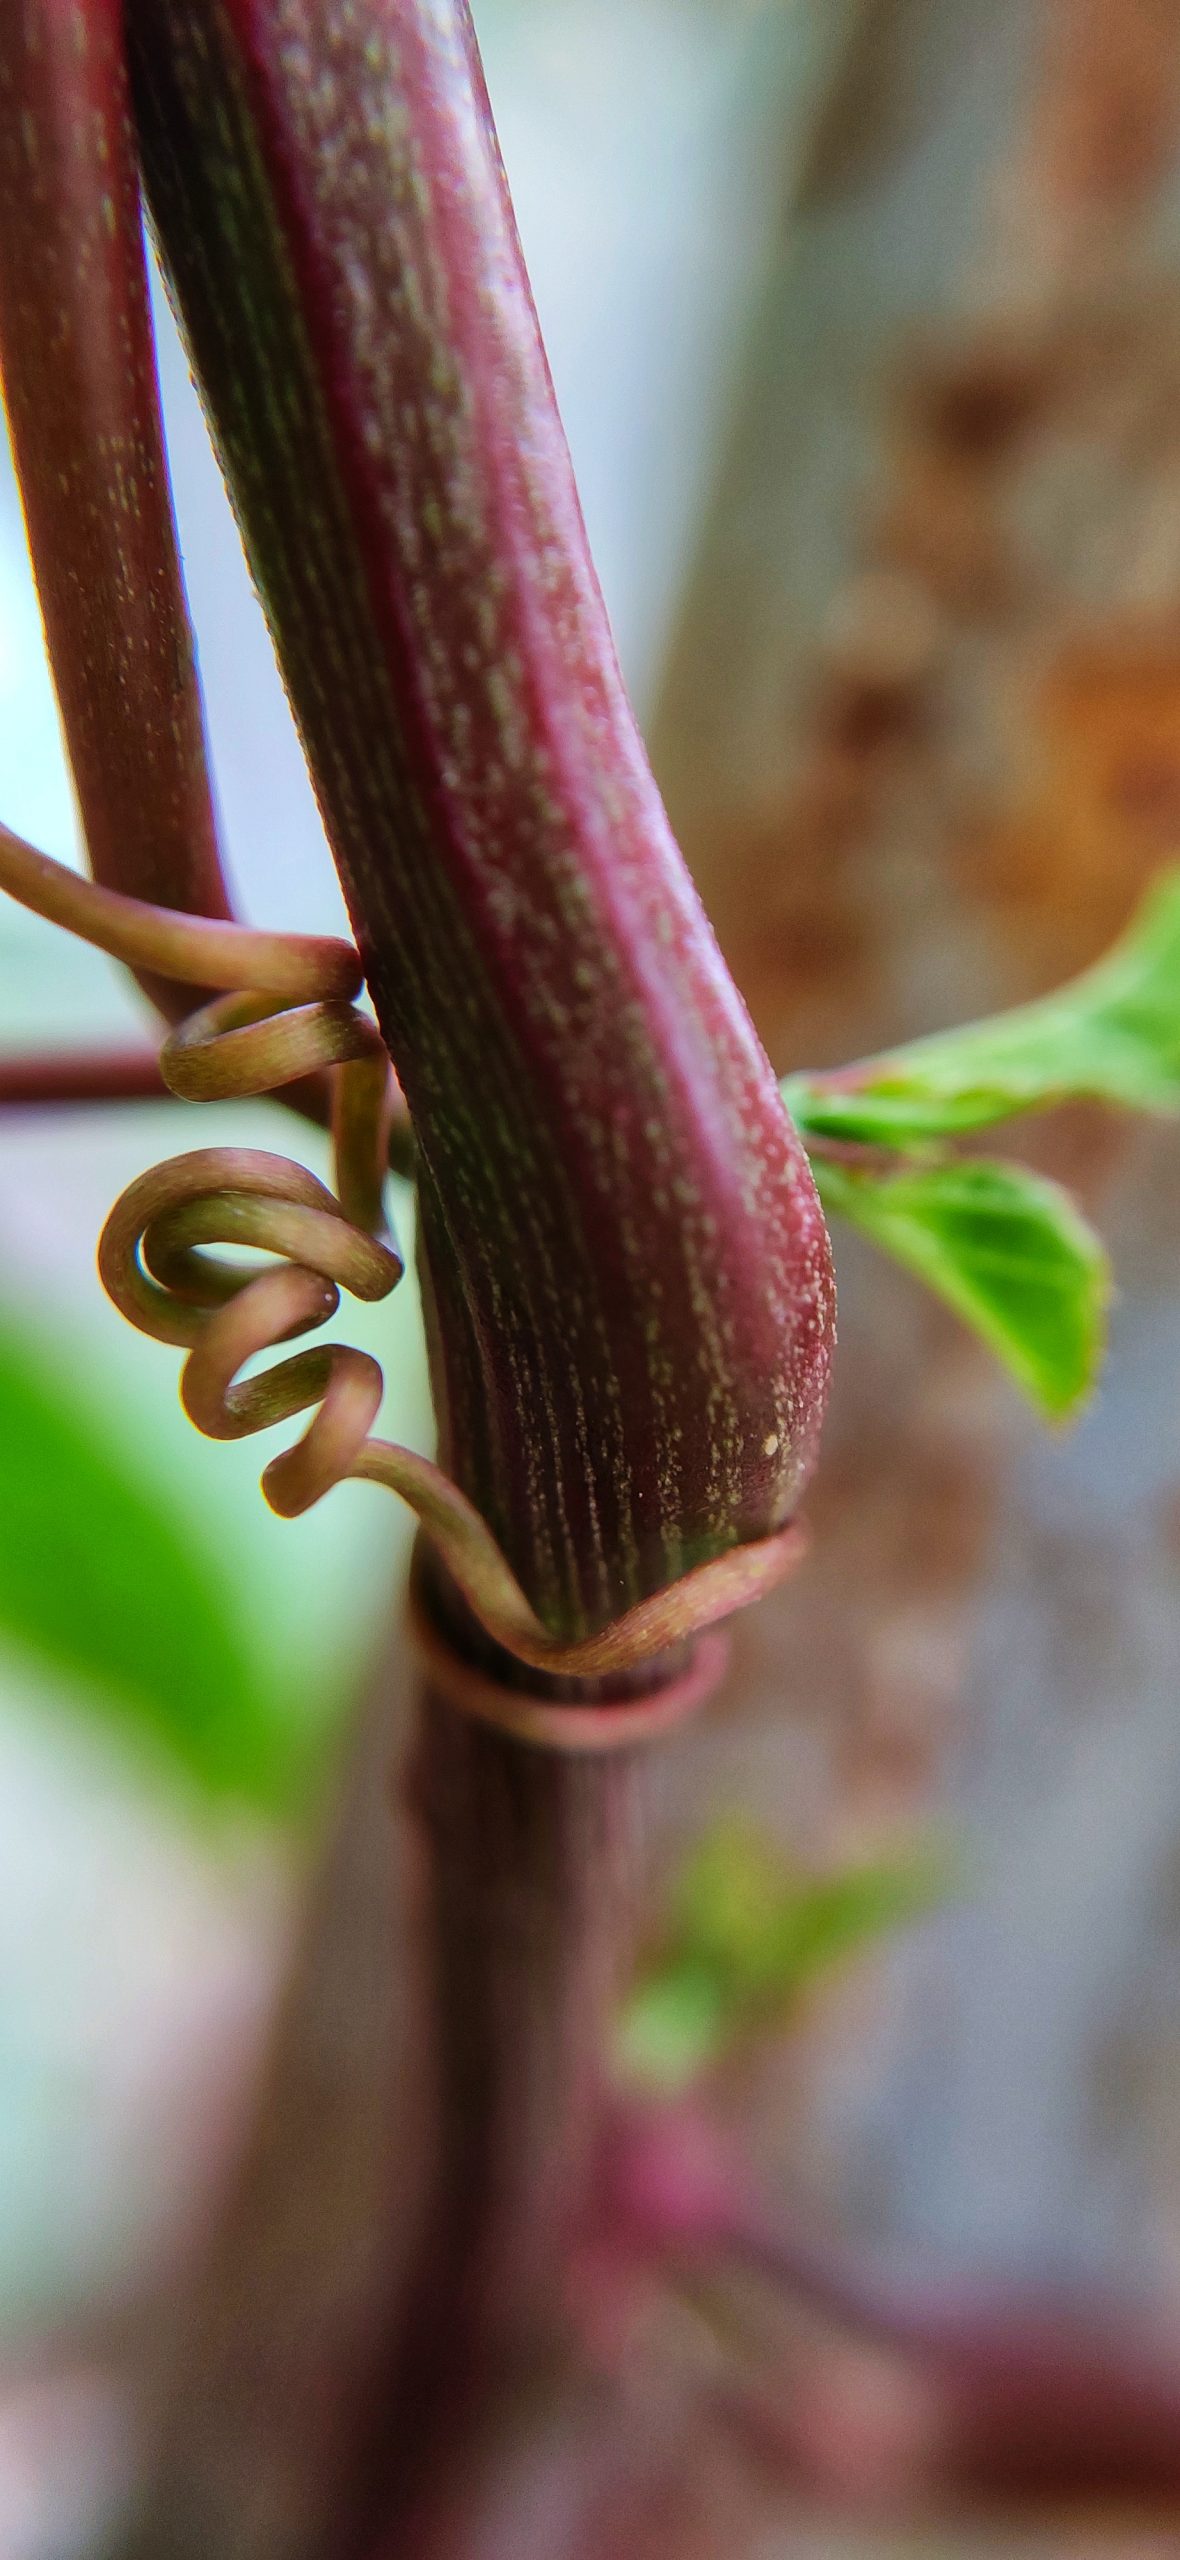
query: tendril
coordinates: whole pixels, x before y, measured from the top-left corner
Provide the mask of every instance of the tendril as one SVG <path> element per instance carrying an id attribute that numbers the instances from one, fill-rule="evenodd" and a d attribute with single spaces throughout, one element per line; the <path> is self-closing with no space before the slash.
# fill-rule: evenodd
<path id="1" fill-rule="evenodd" d="M 268 932 L 161 908 L 109 889 L 67 869 L 0 826 L 0 885 L 19 902 L 127 964 L 219 992 L 170 1032 L 159 1055 L 162 1075 L 173 1094 L 194 1101 L 261 1096 L 317 1070 L 333 1071 L 335 1194 L 292 1159 L 235 1147 L 202 1148 L 163 1162 L 135 1180 L 116 1201 L 99 1240 L 99 1272 L 111 1301 L 140 1332 L 186 1350 L 180 1397 L 196 1428 L 214 1439 L 239 1438 L 312 1411 L 302 1438 L 266 1466 L 262 1489 L 277 1514 L 295 1517 L 348 1477 L 381 1483 L 407 1501 L 486 1633 L 527 1665 L 556 1674 L 598 1678 L 621 1672 L 733 1613 L 780 1580 L 802 1550 L 797 1524 L 711 1559 L 586 1638 L 556 1636 L 535 1613 L 485 1520 L 451 1479 L 431 1461 L 370 1433 L 384 1392 L 379 1363 L 355 1348 L 335 1343 L 299 1351 L 258 1375 L 240 1376 L 255 1356 L 318 1329 L 336 1312 L 342 1290 L 364 1302 L 385 1298 L 405 1268 L 382 1208 L 392 1079 L 380 1032 L 353 1001 L 364 983 L 359 954 L 344 940 Z M 273 1266 L 259 1272 L 210 1252 L 217 1245 L 266 1253 Z"/>

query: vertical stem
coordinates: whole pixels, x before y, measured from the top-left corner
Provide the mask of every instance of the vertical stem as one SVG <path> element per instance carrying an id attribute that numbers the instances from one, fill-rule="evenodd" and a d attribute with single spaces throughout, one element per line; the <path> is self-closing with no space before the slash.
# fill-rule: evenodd
<path id="1" fill-rule="evenodd" d="M 340 2554 L 437 2560 L 463 2544 L 465 2511 L 489 2429 L 536 2375 L 556 2336 L 564 2242 L 594 2133 L 608 2008 L 627 1937 L 636 1829 L 638 1767 L 632 1755 L 584 1760 L 523 1745 L 459 1712 L 431 1678 L 422 1682 L 406 1782 L 407 1806 L 417 1834 L 415 1913 L 424 1953 L 425 2034 L 434 2123 L 430 2186 L 408 2289 L 387 2369 L 378 2375 Z"/>
<path id="2" fill-rule="evenodd" d="M 55 683 L 90 865 L 99 881 L 136 895 L 218 917 L 229 913 L 206 762 L 202 708 L 169 495 L 142 243 L 139 189 L 129 120 L 121 0 L 5 0 L 0 10 L 0 356 L 6 413 Z M 173 1019 L 193 995 L 145 971 L 143 983 Z"/>
<path id="3" fill-rule="evenodd" d="M 556 1633 L 587 1633 L 699 1564 L 790 1520 L 816 1451 L 833 1333 L 828 1240 L 805 1157 L 670 834 L 622 683 L 585 536 L 517 239 L 466 0 L 129 0 L 134 105 L 148 197 L 312 772 L 381 1025 L 412 1116 L 418 1159 L 419 1239 L 442 1462 L 490 1524 L 533 1604 Z M 341 2555 L 448 2551 L 495 2388 L 523 2378 L 556 2325 L 563 2231 L 593 2127 L 604 2015 L 622 1936 L 634 1769 L 558 1758 L 471 1727 L 430 1678 L 422 1694 L 412 1768 L 436 2140 L 418 2264 L 372 2408 Z"/>
<path id="4" fill-rule="evenodd" d="M 466 0 L 130 0 L 133 93 L 148 196 L 387 1041 L 415 1128 L 421 1247 L 435 1302 L 430 1350 L 443 1460 L 492 1527 L 534 1605 L 556 1632 L 587 1633 L 697 1564 L 790 1519 L 816 1450 L 832 1343 L 829 1251 L 809 1167 L 670 833 L 627 699 L 591 562 L 509 202 Z"/>

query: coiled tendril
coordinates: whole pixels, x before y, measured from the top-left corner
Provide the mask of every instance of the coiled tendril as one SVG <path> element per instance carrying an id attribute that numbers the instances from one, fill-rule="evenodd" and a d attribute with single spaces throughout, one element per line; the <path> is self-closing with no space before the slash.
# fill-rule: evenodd
<path id="1" fill-rule="evenodd" d="M 150 905 L 82 878 L 0 826 L 0 886 L 28 907 L 126 963 L 186 983 L 223 990 L 172 1031 L 161 1050 L 161 1071 L 173 1093 L 194 1101 L 263 1095 L 326 1067 L 334 1074 L 335 1194 L 291 1159 L 253 1150 L 208 1147 L 167 1160 L 132 1182 L 113 1208 L 99 1243 L 99 1271 L 110 1298 L 133 1325 L 154 1338 L 186 1349 L 181 1398 L 195 1426 L 212 1438 L 239 1438 L 316 1407 L 303 1438 L 266 1467 L 262 1490 L 277 1513 L 295 1517 L 349 1476 L 383 1483 L 408 1502 L 484 1629 L 504 1648 L 538 1670 L 597 1679 L 623 1670 L 729 1615 L 778 1581 L 798 1557 L 803 1537 L 796 1524 L 706 1562 L 590 1636 L 569 1642 L 539 1620 L 482 1516 L 438 1466 L 397 1444 L 369 1436 L 384 1391 L 381 1369 L 369 1355 L 339 1343 L 302 1351 L 243 1381 L 239 1373 L 255 1355 L 320 1327 L 337 1309 L 341 1289 L 370 1302 L 390 1293 L 405 1269 L 382 1209 L 390 1086 L 388 1061 L 376 1025 L 353 1004 L 364 980 L 357 952 L 337 939 L 268 933 Z M 216 1245 L 255 1248 L 276 1258 L 276 1267 L 258 1273 L 210 1255 Z"/>

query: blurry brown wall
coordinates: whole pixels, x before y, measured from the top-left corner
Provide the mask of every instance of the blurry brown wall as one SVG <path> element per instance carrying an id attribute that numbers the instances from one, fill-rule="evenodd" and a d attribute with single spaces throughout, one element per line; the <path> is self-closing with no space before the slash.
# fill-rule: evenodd
<path id="1" fill-rule="evenodd" d="M 1120 927 L 1151 871 L 1180 852 L 1180 8 L 1171 0 L 869 0 L 789 196 L 653 734 L 658 772 L 726 952 L 779 1066 L 839 1060 L 1034 992 L 1086 963 Z M 1080 1112 L 1012 1143 L 1076 1185 L 1110 1238 L 1119 1284 L 1109 1371 L 1093 1413 L 1064 1441 L 1035 1426 L 984 1357 L 906 1281 L 841 1235 L 839 1380 L 823 1467 L 809 1506 L 816 1544 L 809 1571 L 741 1636 L 741 1678 L 727 1729 L 702 1737 L 684 1790 L 720 1786 L 736 1752 L 750 1804 L 804 1844 L 843 1852 L 950 1811 L 969 1877 L 962 1904 L 895 1957 L 818 2068 L 799 2123 L 770 2135 L 839 2207 L 902 2243 L 1009 2272 L 1137 2276 L 1180 2294 L 1180 2159 L 1172 2126 L 1180 2067 L 1175 1956 L 1180 1836 L 1180 1141 Z"/>

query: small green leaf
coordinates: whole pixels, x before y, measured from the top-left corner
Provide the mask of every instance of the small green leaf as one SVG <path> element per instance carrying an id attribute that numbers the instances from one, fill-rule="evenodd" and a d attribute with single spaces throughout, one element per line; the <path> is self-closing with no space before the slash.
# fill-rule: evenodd
<path id="1" fill-rule="evenodd" d="M 273 1690 L 261 1671 L 218 1565 L 162 1488 L 148 1478 L 59 1358 L 50 1359 L 6 1313 L 0 1320 L 0 1633 L 68 1677 L 71 1696 L 186 1776 L 204 1795 L 273 1812 L 290 1806 L 302 1777 L 297 1719 L 289 1729 Z"/>
<path id="2" fill-rule="evenodd" d="M 722 2053 L 734 2029 L 736 2005 L 727 1995 L 725 1980 L 707 1965 L 687 1959 L 672 1961 L 637 1985 L 624 2009 L 618 2030 L 617 2052 L 620 2069 L 629 2082 L 670 2092 L 687 2087 Z"/>
<path id="3" fill-rule="evenodd" d="M 979 1159 L 956 1159 L 877 1175 L 819 1161 L 814 1168 L 824 1207 L 847 1219 L 930 1287 L 982 1338 L 1037 1407 L 1053 1419 L 1076 1411 L 1095 1383 L 1104 1345 L 1110 1270 L 1100 1241 L 1062 1188 L 1019 1165 Z"/>
<path id="4" fill-rule="evenodd" d="M 825 1876 L 808 1875 L 792 1867 L 778 1848 L 745 1822 L 721 1822 L 698 1846 L 678 1881 L 660 1945 L 632 1992 L 620 2022 L 618 2058 L 626 2077 L 667 2091 L 685 2087 L 735 2043 L 782 2024 L 814 1980 L 845 1956 L 926 1912 L 945 1890 L 946 1876 L 928 1858 L 850 1868 Z"/>
<path id="5" fill-rule="evenodd" d="M 1180 870 L 1171 870 L 1156 882 L 1120 941 L 1088 972 L 1043 999 L 971 1025 L 925 1038 L 830 1076 L 799 1074 L 783 1082 L 784 1099 L 803 1135 L 905 1150 L 965 1134 L 1022 1113 L 1081 1097 L 1162 1115 L 1180 1112 Z"/>

